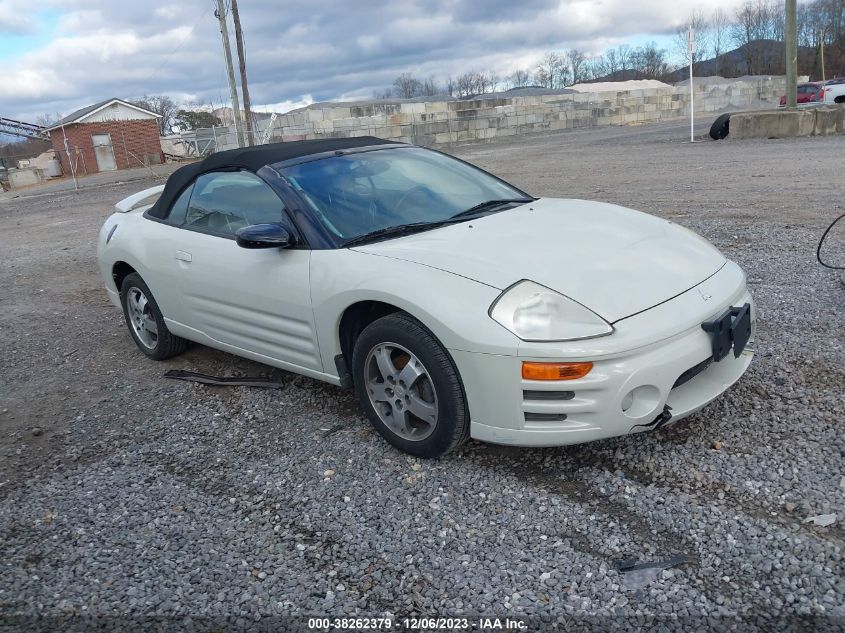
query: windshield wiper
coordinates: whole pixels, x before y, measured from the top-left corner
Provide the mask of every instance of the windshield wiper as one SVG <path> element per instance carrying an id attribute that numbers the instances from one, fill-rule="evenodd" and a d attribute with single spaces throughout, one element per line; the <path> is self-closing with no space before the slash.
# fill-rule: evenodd
<path id="1" fill-rule="evenodd" d="M 505 204 L 516 203 L 522 204 L 533 201 L 533 198 L 488 200 L 456 214 L 444 220 L 427 222 L 417 222 L 382 228 L 350 239 L 342 244 L 344 248 L 361 244 L 387 237 L 397 237 L 461 222 L 470 216 L 484 212 Z"/>
<path id="2" fill-rule="evenodd" d="M 344 248 L 361 244 L 386 237 L 396 237 L 439 227 L 451 223 L 450 219 L 445 221 L 425 222 L 418 222 L 387 227 L 380 229 L 349 239 L 342 244 Z"/>
<path id="3" fill-rule="evenodd" d="M 532 202 L 533 198 L 522 198 L 518 199 L 500 199 L 484 201 L 466 210 L 453 215 L 450 219 L 453 220 L 464 218 L 479 213 L 487 211 L 491 211 L 495 208 L 507 204 L 522 204 Z"/>

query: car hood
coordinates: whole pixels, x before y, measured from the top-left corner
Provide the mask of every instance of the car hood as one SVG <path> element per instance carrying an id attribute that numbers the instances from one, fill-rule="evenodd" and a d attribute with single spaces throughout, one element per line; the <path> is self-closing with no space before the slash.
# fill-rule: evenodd
<path id="1" fill-rule="evenodd" d="M 610 204 L 579 200 L 545 198 L 519 207 L 466 222 L 390 240 L 354 247 L 358 251 L 417 263 L 460 275 L 499 289 L 504 289 L 523 279 L 531 280 L 563 294 L 588 307 L 611 323 L 654 306 L 682 293 L 710 277 L 725 264 L 725 257 L 703 238 L 676 224 L 650 215 Z"/>

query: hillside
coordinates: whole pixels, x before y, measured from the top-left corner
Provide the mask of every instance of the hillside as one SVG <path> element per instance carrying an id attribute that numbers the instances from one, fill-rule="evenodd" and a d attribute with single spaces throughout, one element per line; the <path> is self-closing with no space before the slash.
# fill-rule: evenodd
<path id="1" fill-rule="evenodd" d="M 782 41 L 770 40 L 758 40 L 715 57 L 697 62 L 694 66 L 695 76 L 707 76 L 738 77 L 748 75 L 785 75 L 785 46 Z M 821 61 L 816 48 L 801 46 L 798 51 L 798 75 L 810 75 L 812 80 L 821 79 Z M 827 47 L 825 53 L 825 78 L 845 76 L 845 42 L 841 44 Z M 596 78 L 593 82 L 621 81 L 653 78 L 634 70 L 624 70 Z M 688 79 L 689 70 L 685 65 L 658 78 L 666 83 L 674 83 Z"/>

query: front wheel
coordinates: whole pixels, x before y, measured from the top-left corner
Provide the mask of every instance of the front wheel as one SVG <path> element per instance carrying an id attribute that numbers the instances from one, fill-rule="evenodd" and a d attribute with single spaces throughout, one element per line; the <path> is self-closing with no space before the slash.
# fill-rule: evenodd
<path id="1" fill-rule="evenodd" d="M 462 384 L 457 369 L 448 353 L 431 332 L 406 313 L 393 313 L 375 321 L 365 328 L 356 341 L 353 354 L 353 371 L 356 393 L 372 424 L 385 439 L 399 449 L 419 457 L 431 458 L 440 457 L 457 447 L 469 437 L 469 414 Z"/>
<path id="2" fill-rule="evenodd" d="M 125 277 L 121 285 L 120 294 L 124 314 L 131 336 L 140 350 L 153 360 L 163 360 L 182 353 L 187 347 L 187 341 L 170 333 L 166 326 L 163 316 L 151 292 L 141 276 L 136 273 L 131 273 Z"/>

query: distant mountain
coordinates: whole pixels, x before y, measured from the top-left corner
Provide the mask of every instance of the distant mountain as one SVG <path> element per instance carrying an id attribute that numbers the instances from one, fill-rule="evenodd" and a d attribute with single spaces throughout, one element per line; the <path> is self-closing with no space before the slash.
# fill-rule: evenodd
<path id="1" fill-rule="evenodd" d="M 774 40 L 757 40 L 716 57 L 696 62 L 694 66 L 694 75 L 699 76 L 739 77 L 747 75 L 785 75 L 785 42 Z M 821 62 L 816 47 L 799 47 L 798 52 L 798 75 L 808 75 L 814 80 L 821 78 Z M 845 76 L 845 41 L 839 45 L 826 47 L 825 58 L 825 78 Z M 603 82 L 633 80 L 655 78 L 634 70 L 624 70 L 594 79 L 593 82 Z M 687 79 L 689 75 L 688 65 L 656 78 L 668 83 L 675 83 Z"/>
<path id="2" fill-rule="evenodd" d="M 727 52 L 717 57 L 694 63 L 694 74 L 700 76 L 710 76 L 737 77 L 747 75 L 785 75 L 785 45 L 783 41 L 769 40 L 757 40 Z M 817 49 L 809 47 L 798 47 L 798 62 L 799 74 L 810 75 L 816 61 Z M 684 80 L 689 76 L 688 67 L 682 67 L 668 74 L 663 80 L 672 83 Z"/>

